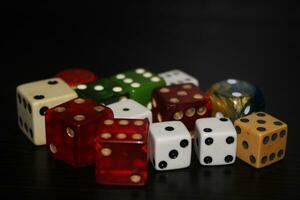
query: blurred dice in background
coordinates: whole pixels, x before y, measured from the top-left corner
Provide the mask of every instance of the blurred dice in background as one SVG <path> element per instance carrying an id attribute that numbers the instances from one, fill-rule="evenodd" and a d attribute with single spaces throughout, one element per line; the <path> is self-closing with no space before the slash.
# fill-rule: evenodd
<path id="1" fill-rule="evenodd" d="M 57 77 L 58 77 L 65 81 L 70 87 L 74 88 L 78 85 L 80 84 L 84 84 L 97 80 L 97 76 L 92 72 L 86 69 L 82 68 L 69 68 L 71 69 L 66 69 L 59 72 L 56 76 Z"/>
<path id="2" fill-rule="evenodd" d="M 165 80 L 167 86 L 172 85 L 182 84 L 187 83 L 191 83 L 197 86 L 199 86 L 199 84 L 198 80 L 194 77 L 181 70 L 177 69 L 175 69 L 173 70 L 168 71 L 158 74 L 158 75 Z"/>

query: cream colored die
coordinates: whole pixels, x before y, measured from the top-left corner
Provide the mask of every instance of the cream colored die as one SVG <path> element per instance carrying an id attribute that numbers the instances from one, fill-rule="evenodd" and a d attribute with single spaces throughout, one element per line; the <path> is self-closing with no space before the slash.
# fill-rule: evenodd
<path id="1" fill-rule="evenodd" d="M 19 125 L 24 134 L 36 145 L 42 145 L 46 144 L 45 129 L 45 112 L 49 109 L 66 102 L 77 97 L 77 95 L 62 79 L 58 78 L 53 78 L 44 80 L 32 82 L 20 85 L 17 88 L 17 103 L 18 117 Z"/>

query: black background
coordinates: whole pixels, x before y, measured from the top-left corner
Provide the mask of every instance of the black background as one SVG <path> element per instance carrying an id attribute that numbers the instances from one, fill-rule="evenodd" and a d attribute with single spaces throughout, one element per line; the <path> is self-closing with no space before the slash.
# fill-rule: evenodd
<path id="1" fill-rule="evenodd" d="M 300 178 L 299 139 L 297 124 L 299 120 L 299 88 L 297 68 L 299 64 L 298 48 L 299 20 L 297 13 L 299 8 L 287 1 L 267 3 L 258 1 L 201 1 L 197 3 L 127 3 L 111 2 L 111 4 L 97 3 L 86 5 L 74 3 L 70 4 L 57 3 L 31 4 L 14 2 L 2 7 L 1 16 L 1 47 L 2 51 L 1 94 L 0 178 L 0 197 L 12 197 L 53 199 L 57 198 L 88 199 L 248 199 L 300 199 L 298 190 Z M 266 97 L 267 111 L 287 123 L 289 127 L 287 154 L 283 161 L 266 168 L 257 170 L 238 160 L 233 166 L 201 167 L 194 155 L 191 168 L 165 172 L 156 172 L 150 166 L 150 177 L 147 187 L 112 187 L 95 185 L 94 167 L 74 169 L 49 157 L 45 147 L 34 147 L 21 133 L 17 126 L 15 99 L 15 87 L 20 84 L 53 76 L 60 70 L 70 66 L 78 66 L 85 67 L 95 72 L 100 78 L 134 67 L 145 67 L 155 72 L 160 72 L 175 68 L 179 68 L 197 77 L 204 91 L 213 83 L 228 78 L 235 78 L 247 80 L 260 86 Z"/>

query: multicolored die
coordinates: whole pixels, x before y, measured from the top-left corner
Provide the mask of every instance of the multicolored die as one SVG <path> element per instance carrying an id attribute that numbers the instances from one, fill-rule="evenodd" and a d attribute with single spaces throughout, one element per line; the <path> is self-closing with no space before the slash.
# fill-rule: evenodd
<path id="1" fill-rule="evenodd" d="M 233 79 L 228 79 L 214 84 L 210 87 L 208 91 L 208 95 L 212 102 L 213 107 L 212 116 L 221 117 L 229 117 L 233 121 L 241 117 L 255 112 L 264 110 L 265 104 L 263 95 L 260 89 L 253 85 L 245 81 Z"/>
<path id="2" fill-rule="evenodd" d="M 247 163 L 256 168 L 261 168 L 283 159 L 285 154 L 287 139 L 287 124 L 277 119 L 266 113 L 262 112 L 257 112 L 241 118 L 234 122 L 237 133 L 237 157 Z"/>
<path id="3" fill-rule="evenodd" d="M 155 88 L 165 86 L 165 81 L 157 75 L 147 70 L 142 68 L 137 68 L 139 69 L 131 70 L 127 71 L 116 75 L 110 78 L 124 88 L 124 90 L 128 92 L 129 94 L 129 98 L 134 100 L 145 106 L 147 106 L 150 110 L 151 108 L 151 96 L 152 92 Z"/>
<path id="4" fill-rule="evenodd" d="M 79 97 L 90 99 L 98 103 L 108 104 L 112 103 L 117 102 L 120 100 L 129 98 L 128 97 L 128 92 L 120 85 L 110 80 L 111 79 L 103 78 L 105 79 L 100 79 L 96 81 L 86 84 L 81 84 L 76 87 L 76 91 Z"/>
<path id="5" fill-rule="evenodd" d="M 148 148 L 147 143 L 148 139 L 149 123 L 147 119 L 108 119 L 103 122 L 98 131 L 96 139 L 96 182 L 100 184 L 109 185 L 142 185 L 146 184 L 148 177 Z"/>
<path id="6" fill-rule="evenodd" d="M 195 126 L 195 122 L 197 119 L 211 116 L 211 103 L 208 97 L 196 86 L 190 83 L 187 84 L 175 85 L 163 87 L 157 89 L 153 92 L 152 103 L 153 121 L 156 122 L 168 121 L 177 120 L 182 121 L 185 125 L 190 131 L 194 130 Z"/>
<path id="7" fill-rule="evenodd" d="M 113 114 L 112 110 L 102 105 L 97 104 L 88 99 L 77 98 L 77 99 L 67 102 L 47 111 L 46 116 L 46 137 L 50 155 L 57 159 L 62 161 L 74 167 L 82 167 L 87 166 L 95 162 L 95 139 L 96 133 L 102 121 L 113 118 Z"/>

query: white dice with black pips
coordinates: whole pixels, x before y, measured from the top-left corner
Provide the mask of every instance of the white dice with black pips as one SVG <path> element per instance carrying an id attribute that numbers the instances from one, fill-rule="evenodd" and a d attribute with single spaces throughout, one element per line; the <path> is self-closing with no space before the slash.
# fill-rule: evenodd
<path id="1" fill-rule="evenodd" d="M 111 108 L 113 112 L 115 118 L 119 118 L 138 119 L 148 119 L 151 124 L 152 122 L 152 113 L 149 109 L 135 101 L 131 99 L 127 99 L 108 105 L 107 107 Z"/>
<path id="2" fill-rule="evenodd" d="M 197 86 L 199 86 L 199 83 L 197 79 L 183 71 L 176 69 L 168 71 L 158 74 L 158 75 L 165 80 L 167 86 L 168 85 L 172 85 L 188 83 L 192 83 Z"/>
<path id="3" fill-rule="evenodd" d="M 36 145 L 42 145 L 46 144 L 45 127 L 45 114 L 47 110 L 77 97 L 77 95 L 62 79 L 58 78 L 53 78 L 44 80 L 32 82 L 20 85 L 17 88 L 17 106 L 18 114 L 19 126 L 25 135 Z"/>
<path id="4" fill-rule="evenodd" d="M 220 117 L 222 118 L 206 118 L 198 119 L 196 122 L 194 143 L 195 151 L 199 160 L 200 164 L 205 165 L 222 165 L 231 164 L 235 162 L 236 156 L 236 131 L 231 121 L 227 118 Z"/>
<path id="5" fill-rule="evenodd" d="M 168 121 L 166 122 L 153 123 L 150 127 L 149 136 L 149 151 L 150 159 L 153 165 L 156 170 L 168 170 L 184 168 L 190 166 L 191 158 L 191 146 L 192 148 L 191 140 L 191 136 L 188 130 L 182 122 L 178 121 Z"/>

